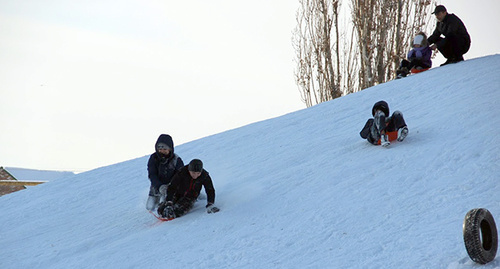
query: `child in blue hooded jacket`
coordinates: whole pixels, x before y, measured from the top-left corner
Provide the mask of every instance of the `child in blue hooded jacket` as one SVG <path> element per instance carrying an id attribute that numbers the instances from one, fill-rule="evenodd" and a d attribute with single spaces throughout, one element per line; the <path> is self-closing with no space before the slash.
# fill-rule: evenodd
<path id="1" fill-rule="evenodd" d="M 151 183 L 150 190 L 146 206 L 147 210 L 151 211 L 161 203 L 161 198 L 164 200 L 166 196 L 166 192 L 167 188 L 175 174 L 184 166 L 183 160 L 178 155 L 174 153 L 174 144 L 171 136 L 166 134 L 161 134 L 158 138 L 155 144 L 155 153 L 151 154 L 147 164 L 148 176 Z"/>

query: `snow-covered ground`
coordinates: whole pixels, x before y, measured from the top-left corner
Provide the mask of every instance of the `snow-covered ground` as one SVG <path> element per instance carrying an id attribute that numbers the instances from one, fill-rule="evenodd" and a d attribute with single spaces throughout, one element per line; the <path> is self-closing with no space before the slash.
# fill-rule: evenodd
<path id="1" fill-rule="evenodd" d="M 188 215 L 170 222 L 160 223 L 144 209 L 149 183 L 146 170 L 147 156 L 86 172 L 0 197 L 0 268 L 386 268 L 500 268 L 500 257 L 482 267 L 468 259 L 462 236 L 462 222 L 469 209 L 480 207 L 487 208 L 500 223 L 500 115 L 500 54 L 438 68 L 403 79 L 390 82 L 316 106 L 177 146 L 175 151 L 187 162 L 193 158 L 201 158 L 214 181 L 217 196 L 216 203 L 222 210 L 216 214 L 207 214 L 204 210 L 205 200 L 200 200 Z M 403 143 L 394 142 L 389 148 L 370 145 L 359 137 L 359 131 L 370 116 L 371 105 L 380 100 L 387 100 L 392 111 L 402 110 L 411 133 Z"/>
<path id="2" fill-rule="evenodd" d="M 41 170 L 21 168 L 9 167 L 5 167 L 6 170 L 18 180 L 23 181 L 51 181 L 70 176 L 74 175 L 74 172 L 65 171 L 61 171 Z"/>

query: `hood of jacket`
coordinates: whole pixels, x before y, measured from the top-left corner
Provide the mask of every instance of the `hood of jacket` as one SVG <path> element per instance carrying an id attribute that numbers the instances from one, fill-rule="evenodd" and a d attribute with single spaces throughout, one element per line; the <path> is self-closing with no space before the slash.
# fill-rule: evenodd
<path id="1" fill-rule="evenodd" d="M 372 116 L 374 116 L 376 110 L 380 110 L 385 113 L 386 116 L 389 116 L 389 108 L 388 103 L 382 100 L 375 103 L 372 109 Z"/>
<path id="2" fill-rule="evenodd" d="M 162 143 L 167 145 L 171 150 L 171 155 L 175 154 L 174 153 L 174 145 L 173 140 L 171 136 L 167 134 L 161 134 L 158 138 L 155 144 L 155 152 L 159 153 L 157 148 L 158 144 Z"/>

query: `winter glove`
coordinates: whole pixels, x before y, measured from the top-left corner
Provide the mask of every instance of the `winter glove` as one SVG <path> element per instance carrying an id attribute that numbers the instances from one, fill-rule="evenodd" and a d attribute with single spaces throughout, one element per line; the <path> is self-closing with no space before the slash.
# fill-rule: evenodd
<path id="1" fill-rule="evenodd" d="M 215 213 L 220 211 L 220 209 L 216 207 L 211 203 L 209 203 L 208 205 L 207 203 L 206 210 L 207 208 L 207 213 Z"/>
<path id="2" fill-rule="evenodd" d="M 167 203 L 166 201 L 166 207 L 164 213 L 164 217 L 169 218 L 171 219 L 176 217 L 175 211 L 174 210 L 172 201 L 168 201 Z"/>
<path id="3" fill-rule="evenodd" d="M 174 211 L 173 208 L 173 204 L 171 201 L 167 201 L 167 202 L 160 204 L 158 208 L 158 214 L 163 217 L 172 217 Z"/>

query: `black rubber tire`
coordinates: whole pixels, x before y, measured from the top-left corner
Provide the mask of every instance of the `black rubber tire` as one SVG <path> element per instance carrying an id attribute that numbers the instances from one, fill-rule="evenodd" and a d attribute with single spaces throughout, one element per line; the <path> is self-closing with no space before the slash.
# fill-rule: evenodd
<path id="1" fill-rule="evenodd" d="M 466 215 L 463 224 L 463 233 L 466 250 L 470 258 L 475 262 L 481 264 L 485 264 L 494 260 L 495 258 L 498 246 L 498 237 L 496 225 L 493 216 L 487 209 L 481 208 L 471 209 Z"/>

